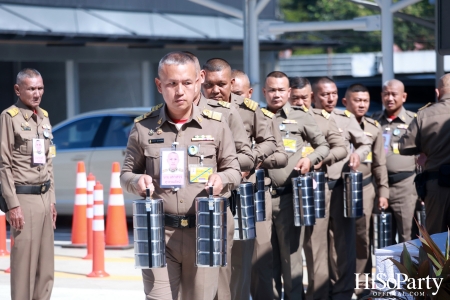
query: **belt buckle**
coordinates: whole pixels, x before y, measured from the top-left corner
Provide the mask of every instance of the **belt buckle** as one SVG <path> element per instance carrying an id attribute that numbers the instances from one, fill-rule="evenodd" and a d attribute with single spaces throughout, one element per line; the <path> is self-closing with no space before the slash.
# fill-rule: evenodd
<path id="1" fill-rule="evenodd" d="M 270 192 L 272 196 L 276 196 L 277 194 L 277 189 L 272 189 Z"/>
<path id="2" fill-rule="evenodd" d="M 189 222 L 188 218 L 184 217 L 181 219 L 181 220 L 180 224 L 182 228 L 185 228 L 189 226 Z"/>
<path id="3" fill-rule="evenodd" d="M 41 186 L 41 191 L 40 189 L 41 193 L 43 193 L 45 192 L 46 187 L 45 183 L 42 183 Z"/>

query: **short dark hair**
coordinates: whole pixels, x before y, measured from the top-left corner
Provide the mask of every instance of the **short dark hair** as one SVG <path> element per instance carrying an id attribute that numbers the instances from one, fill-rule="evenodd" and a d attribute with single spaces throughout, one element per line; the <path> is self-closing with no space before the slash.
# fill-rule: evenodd
<path id="1" fill-rule="evenodd" d="M 358 83 L 356 83 L 351 85 L 347 88 L 346 93 L 352 92 L 350 93 L 359 92 L 369 92 L 369 91 L 365 85 Z"/>
<path id="2" fill-rule="evenodd" d="M 239 76 L 247 76 L 247 74 L 243 71 L 239 69 L 232 69 L 232 72 L 231 73 L 233 78 Z"/>
<path id="3" fill-rule="evenodd" d="M 288 76 L 283 72 L 279 71 L 273 71 L 269 73 L 266 77 L 266 79 L 270 77 L 277 78 L 285 78 L 289 80 Z"/>
<path id="4" fill-rule="evenodd" d="M 211 58 L 213 59 L 209 59 L 203 66 L 204 71 L 215 72 L 221 71 L 225 69 L 229 69 L 231 73 L 231 67 L 229 63 L 225 60 L 221 58 Z"/>
<path id="5" fill-rule="evenodd" d="M 317 86 L 320 84 L 330 84 L 332 83 L 336 85 L 335 81 L 329 77 L 325 76 L 323 77 L 321 77 L 315 80 L 312 86 L 313 92 L 316 92 L 317 90 Z"/>
<path id="6" fill-rule="evenodd" d="M 162 69 L 163 65 L 184 65 L 190 63 L 194 64 L 194 67 L 196 62 L 192 55 L 185 52 L 179 51 L 173 51 L 175 52 L 170 52 L 165 55 L 159 62 L 158 69 L 158 76 L 159 76 Z"/>
<path id="7" fill-rule="evenodd" d="M 40 73 L 35 69 L 29 68 L 25 68 L 20 71 L 19 72 L 16 77 L 16 84 L 20 84 L 25 78 L 31 78 L 42 77 Z"/>
<path id="8" fill-rule="evenodd" d="M 309 80 L 307 78 L 303 77 L 290 77 L 289 80 L 290 87 L 293 89 L 302 89 L 306 87 L 307 86 L 311 86 L 311 84 Z"/>

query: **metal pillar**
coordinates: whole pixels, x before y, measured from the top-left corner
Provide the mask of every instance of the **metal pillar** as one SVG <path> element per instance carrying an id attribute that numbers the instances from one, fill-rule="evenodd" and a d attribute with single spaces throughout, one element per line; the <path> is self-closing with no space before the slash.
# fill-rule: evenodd
<path id="1" fill-rule="evenodd" d="M 142 61 L 141 66 L 141 79 L 142 101 L 142 106 L 149 107 L 154 105 L 155 103 L 154 99 L 155 93 L 155 85 L 154 80 L 155 76 L 152 64 L 148 61 Z"/>
<path id="2" fill-rule="evenodd" d="M 394 43 L 393 28 L 394 30 L 393 14 L 391 11 L 392 0 L 381 0 L 381 9 L 382 43 L 382 65 L 383 69 L 382 78 L 382 83 L 383 83 L 389 80 L 394 79 L 393 60 L 393 49 Z"/>
<path id="3" fill-rule="evenodd" d="M 247 0 L 248 4 L 249 42 L 249 73 L 248 73 L 253 91 L 252 98 L 258 102 L 261 101 L 260 95 L 261 95 L 260 77 L 260 73 L 259 62 L 260 64 L 259 55 L 259 44 L 258 21 L 258 16 L 256 10 L 257 0 Z"/>
<path id="4" fill-rule="evenodd" d="M 65 64 L 66 78 L 66 117 L 68 118 L 72 117 L 76 115 L 80 112 L 79 93 L 79 84 L 78 67 L 78 63 L 72 60 L 68 60 Z"/>
<path id="5" fill-rule="evenodd" d="M 250 70 L 249 63 L 250 58 L 249 49 L 249 21 L 248 6 L 248 2 L 249 1 L 245 0 L 243 2 L 243 71 L 247 74 L 249 74 Z"/>
<path id="6" fill-rule="evenodd" d="M 435 21 L 436 19 L 435 26 L 435 42 L 436 62 L 436 72 L 435 85 L 437 88 L 440 77 L 441 77 L 445 74 L 444 69 L 444 56 L 440 55 L 438 51 L 438 42 L 439 38 L 438 23 L 438 6 L 436 2 L 435 5 Z M 437 97 L 436 100 L 437 102 Z"/>

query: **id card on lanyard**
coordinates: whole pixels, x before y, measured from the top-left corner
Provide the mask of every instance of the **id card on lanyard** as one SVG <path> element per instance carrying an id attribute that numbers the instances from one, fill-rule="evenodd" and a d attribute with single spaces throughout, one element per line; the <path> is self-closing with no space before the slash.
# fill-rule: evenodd
<path id="1" fill-rule="evenodd" d="M 33 141 L 33 152 L 32 150 L 33 162 L 35 164 L 45 164 L 46 162 L 45 150 L 45 146 L 44 139 L 34 138 Z"/>

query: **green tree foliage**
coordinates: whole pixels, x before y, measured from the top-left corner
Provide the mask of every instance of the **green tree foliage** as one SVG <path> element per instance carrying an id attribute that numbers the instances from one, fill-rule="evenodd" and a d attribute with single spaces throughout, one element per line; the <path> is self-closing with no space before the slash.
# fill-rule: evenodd
<path id="1" fill-rule="evenodd" d="M 380 10 L 370 9 L 347 0 L 279 0 L 282 19 L 288 22 L 298 22 L 348 20 L 369 15 L 380 14 Z M 296 33 L 289 33 L 284 36 L 288 39 L 299 39 L 315 41 L 333 40 L 341 43 L 341 45 L 334 47 L 332 51 L 343 53 L 381 51 L 381 31 L 367 32 L 348 30 L 342 31 L 328 31 Z M 402 51 L 418 49 L 434 49 L 434 31 L 421 25 L 398 18 L 394 18 L 394 42 Z M 415 16 L 433 22 L 434 18 L 434 5 L 429 4 L 429 0 L 422 0 L 422 1 L 406 8 L 400 12 Z M 318 49 L 298 50 L 297 53 L 325 53 L 326 49 L 316 48 Z"/>

